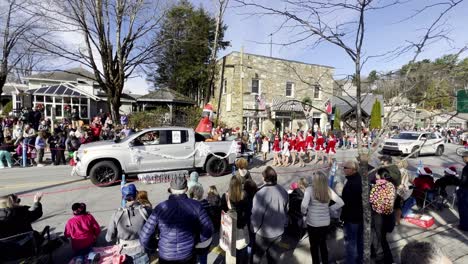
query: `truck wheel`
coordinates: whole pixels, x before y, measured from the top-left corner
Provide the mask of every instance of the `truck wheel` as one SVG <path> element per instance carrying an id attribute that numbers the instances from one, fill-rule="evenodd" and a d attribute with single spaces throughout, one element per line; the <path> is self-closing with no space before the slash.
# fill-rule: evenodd
<path id="1" fill-rule="evenodd" d="M 119 179 L 120 171 L 119 169 L 114 162 L 110 161 L 100 161 L 93 166 L 90 171 L 90 179 L 93 184 L 100 187 L 105 187 L 110 186 Z"/>
<path id="2" fill-rule="evenodd" d="M 413 153 L 411 157 L 412 158 L 418 158 L 420 154 L 420 151 L 415 151 L 419 149 L 419 147 L 415 146 L 411 151 L 411 153 Z"/>
<path id="3" fill-rule="evenodd" d="M 438 146 L 436 151 L 435 154 L 437 156 L 442 156 L 444 151 L 444 147 L 442 146 Z"/>
<path id="4" fill-rule="evenodd" d="M 214 156 L 213 156 L 211 157 L 210 157 L 206 164 L 206 170 L 209 175 L 214 176 L 221 176 L 226 170 L 227 172 L 228 165 L 225 159 L 221 159 Z"/>

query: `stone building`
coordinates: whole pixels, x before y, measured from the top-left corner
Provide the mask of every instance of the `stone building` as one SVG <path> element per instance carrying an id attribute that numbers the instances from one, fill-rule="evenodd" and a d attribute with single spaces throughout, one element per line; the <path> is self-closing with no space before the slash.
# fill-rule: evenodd
<path id="1" fill-rule="evenodd" d="M 307 118 L 313 124 L 318 123 L 323 130 L 329 123 L 325 110 L 325 102 L 331 100 L 333 92 L 333 80 L 334 68 L 327 66 L 313 64 L 239 52 L 233 52 L 218 60 L 218 79 L 215 84 L 215 88 L 212 100 L 214 108 L 222 122 L 231 127 L 238 127 L 250 130 L 257 128 L 264 132 L 275 128 L 281 130 L 290 129 L 294 131 L 299 128 L 304 130 L 308 128 Z M 314 107 L 309 109 L 304 109 L 302 103 L 305 100 L 309 101 Z"/>

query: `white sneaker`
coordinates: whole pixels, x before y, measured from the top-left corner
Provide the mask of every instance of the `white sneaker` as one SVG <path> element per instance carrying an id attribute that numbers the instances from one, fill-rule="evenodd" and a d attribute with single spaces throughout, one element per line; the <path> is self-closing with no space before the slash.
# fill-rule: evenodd
<path id="1" fill-rule="evenodd" d="M 44 167 L 44 165 L 42 164 L 37 164 L 37 167 Z"/>

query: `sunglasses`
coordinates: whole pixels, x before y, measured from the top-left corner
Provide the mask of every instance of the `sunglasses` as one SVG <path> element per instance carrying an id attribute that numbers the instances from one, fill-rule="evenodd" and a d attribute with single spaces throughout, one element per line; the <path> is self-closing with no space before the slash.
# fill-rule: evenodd
<path id="1" fill-rule="evenodd" d="M 354 169 L 351 167 L 344 167 L 344 169 Z"/>

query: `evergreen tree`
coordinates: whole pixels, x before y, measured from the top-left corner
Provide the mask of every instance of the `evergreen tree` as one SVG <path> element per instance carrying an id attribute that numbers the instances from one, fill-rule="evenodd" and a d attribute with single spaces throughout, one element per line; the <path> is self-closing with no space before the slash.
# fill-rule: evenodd
<path id="1" fill-rule="evenodd" d="M 174 5 L 168 12 L 162 24 L 162 28 L 154 41 L 157 48 L 154 53 L 154 62 L 150 65 L 149 80 L 154 83 L 154 88 L 166 87 L 177 91 L 192 98 L 198 102 L 203 98 L 203 94 L 208 85 L 208 63 L 215 32 L 216 20 L 207 13 L 203 8 L 195 9 L 191 3 L 187 0 L 181 0 L 178 4 Z M 223 49 L 230 44 L 222 40 L 227 26 L 221 28 L 219 43 L 219 48 Z"/>
<path id="2" fill-rule="evenodd" d="M 381 116 L 381 105 L 380 101 L 376 99 L 376 100 L 373 105 L 371 113 L 370 128 L 370 129 L 374 129 L 375 128 L 380 129 L 382 125 Z"/>
<path id="3" fill-rule="evenodd" d="M 339 108 L 335 108 L 335 112 L 333 125 L 333 129 L 336 130 L 340 129 L 341 117 L 340 109 Z"/>

